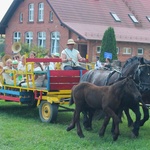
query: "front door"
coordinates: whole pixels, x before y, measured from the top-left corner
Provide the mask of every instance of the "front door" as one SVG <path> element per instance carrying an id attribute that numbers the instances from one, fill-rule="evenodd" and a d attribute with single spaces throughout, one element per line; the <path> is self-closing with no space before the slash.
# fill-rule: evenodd
<path id="1" fill-rule="evenodd" d="M 86 58 L 87 52 L 87 45 L 85 44 L 78 44 L 78 49 L 82 57 Z"/>

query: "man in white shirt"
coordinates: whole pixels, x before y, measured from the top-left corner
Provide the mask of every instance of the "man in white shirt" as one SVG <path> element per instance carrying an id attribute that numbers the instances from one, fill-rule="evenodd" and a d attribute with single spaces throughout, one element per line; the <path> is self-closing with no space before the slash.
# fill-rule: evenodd
<path id="1" fill-rule="evenodd" d="M 86 69 L 80 66 L 79 61 L 85 61 L 85 58 L 81 57 L 81 56 L 78 50 L 74 49 L 74 45 L 76 44 L 73 39 L 69 39 L 67 43 L 67 48 L 62 51 L 61 56 L 62 62 L 62 66 L 64 70 L 86 70 Z"/>

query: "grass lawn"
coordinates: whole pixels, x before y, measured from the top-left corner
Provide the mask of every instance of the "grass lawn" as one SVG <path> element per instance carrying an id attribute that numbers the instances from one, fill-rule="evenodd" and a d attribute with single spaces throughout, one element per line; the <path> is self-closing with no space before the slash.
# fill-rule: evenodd
<path id="1" fill-rule="evenodd" d="M 69 132 L 66 131 L 67 126 L 69 125 L 72 118 L 73 112 L 59 112 L 58 115 L 57 122 L 53 124 L 42 123 L 39 117 L 38 108 L 32 109 L 26 106 L 22 106 L 17 103 L 7 102 L 0 101 L 0 150 L 59 150 L 150 150 L 150 141 L 149 143 L 150 136 L 150 120 L 146 122 L 142 128 L 141 126 L 139 137 L 135 139 L 131 138 L 131 128 L 127 127 L 126 117 L 123 118 L 123 122 L 120 126 L 120 131 L 121 135 L 119 137 L 117 141 L 113 142 L 111 134 L 110 135 L 111 121 L 106 130 L 105 136 L 102 138 L 99 137 L 98 134 L 99 129 L 102 123 L 102 120 L 98 121 L 94 120 L 93 123 L 93 131 L 87 131 L 82 127 L 85 138 L 81 139 L 77 136 L 76 129 L 74 129 Z"/>

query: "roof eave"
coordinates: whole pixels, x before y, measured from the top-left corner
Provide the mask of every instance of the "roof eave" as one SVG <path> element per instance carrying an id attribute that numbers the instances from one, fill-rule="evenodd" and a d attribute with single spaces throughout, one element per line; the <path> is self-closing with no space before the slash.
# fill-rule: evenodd
<path id="1" fill-rule="evenodd" d="M 5 30 L 7 26 L 9 21 L 15 12 L 15 11 L 18 7 L 22 1 L 25 1 L 23 0 L 14 0 L 10 6 L 8 10 L 2 19 L 0 23 L 0 34 L 5 34 Z"/>

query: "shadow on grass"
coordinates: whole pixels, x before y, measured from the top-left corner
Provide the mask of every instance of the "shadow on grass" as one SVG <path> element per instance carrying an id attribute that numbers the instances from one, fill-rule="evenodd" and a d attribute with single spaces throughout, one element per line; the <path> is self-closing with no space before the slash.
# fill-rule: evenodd
<path id="1" fill-rule="evenodd" d="M 29 119 L 36 118 L 40 119 L 39 118 L 38 108 L 32 108 L 26 105 L 20 105 L 19 103 L 9 102 L 0 102 L 0 114 L 4 114 L 12 117 L 17 117 Z"/>

